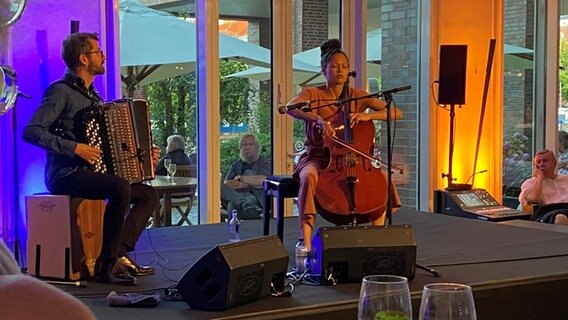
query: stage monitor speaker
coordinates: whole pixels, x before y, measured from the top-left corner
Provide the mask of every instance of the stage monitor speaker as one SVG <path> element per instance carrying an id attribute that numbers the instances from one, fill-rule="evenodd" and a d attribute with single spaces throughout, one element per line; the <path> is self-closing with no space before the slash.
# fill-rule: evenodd
<path id="1" fill-rule="evenodd" d="M 289 256 L 277 235 L 271 235 L 243 241 L 216 246 L 195 262 L 177 284 L 177 289 L 190 307 L 194 309 L 215 310 L 222 310 L 260 300 L 271 293 L 271 285 L 277 290 L 283 290 L 288 264 Z"/>
<path id="2" fill-rule="evenodd" d="M 312 252 L 308 263 L 311 276 L 320 276 L 323 280 L 332 278 L 337 282 L 359 282 L 365 276 L 369 275 L 384 274 L 404 276 L 410 280 L 415 277 L 416 257 L 416 242 L 411 225 L 391 225 L 387 226 L 358 226 L 322 227 L 318 229 L 312 242 Z"/>
<path id="3" fill-rule="evenodd" d="M 439 79 L 438 102 L 441 105 L 465 105 L 466 74 L 467 60 L 467 45 L 441 45 L 440 49 L 439 64 Z"/>

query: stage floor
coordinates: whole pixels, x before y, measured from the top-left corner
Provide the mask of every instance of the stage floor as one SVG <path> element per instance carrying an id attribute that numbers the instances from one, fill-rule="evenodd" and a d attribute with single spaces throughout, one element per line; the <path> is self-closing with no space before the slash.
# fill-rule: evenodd
<path id="1" fill-rule="evenodd" d="M 415 279 L 410 282 L 415 316 L 418 311 L 422 287 L 427 283 L 440 282 L 457 282 L 472 286 L 479 319 L 568 319 L 568 310 L 563 306 L 568 295 L 568 233 L 536 229 L 428 213 L 402 208 L 394 216 L 394 224 L 409 224 L 413 228 L 417 243 L 417 263 L 434 268 L 442 274 L 439 278 L 417 268 Z M 175 285 L 193 263 L 209 250 L 227 240 L 227 225 L 217 224 L 147 229 L 138 243 L 135 258 L 141 264 L 152 264 L 158 272 L 154 275 L 139 278 L 139 285 L 135 287 L 122 287 L 90 282 L 86 288 L 59 286 L 64 290 L 71 293 L 88 305 L 99 319 L 355 319 L 360 283 L 350 283 L 327 286 L 297 285 L 291 297 L 272 297 L 219 312 L 193 310 L 183 301 L 162 300 L 156 308 L 139 308 L 109 307 L 105 298 L 110 291 L 121 293 L 132 292 L 153 293 Z M 290 218 L 285 221 L 284 245 L 290 256 L 289 271 L 292 267 L 294 246 L 297 241 L 297 218 Z M 241 223 L 241 238 L 246 239 L 262 236 L 262 220 L 248 220 Z M 316 227 L 329 226 L 324 220 L 318 217 Z M 271 231 L 275 232 L 275 224 L 272 220 Z"/>

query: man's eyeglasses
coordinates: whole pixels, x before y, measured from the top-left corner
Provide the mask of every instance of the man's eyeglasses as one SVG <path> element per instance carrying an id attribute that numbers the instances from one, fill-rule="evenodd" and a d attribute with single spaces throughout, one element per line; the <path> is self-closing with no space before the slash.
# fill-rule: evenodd
<path id="1" fill-rule="evenodd" d="M 104 53 L 103 50 L 99 49 L 100 50 L 86 52 L 85 54 L 90 54 L 99 53 L 101 56 L 105 54 Z"/>

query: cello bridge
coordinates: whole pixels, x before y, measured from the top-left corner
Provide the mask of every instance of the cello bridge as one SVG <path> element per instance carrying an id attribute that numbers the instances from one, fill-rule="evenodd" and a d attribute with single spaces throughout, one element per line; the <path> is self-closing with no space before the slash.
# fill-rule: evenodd
<path id="1" fill-rule="evenodd" d="M 358 163 L 358 157 L 354 154 L 347 154 L 344 159 L 345 167 L 350 168 L 355 167 Z"/>

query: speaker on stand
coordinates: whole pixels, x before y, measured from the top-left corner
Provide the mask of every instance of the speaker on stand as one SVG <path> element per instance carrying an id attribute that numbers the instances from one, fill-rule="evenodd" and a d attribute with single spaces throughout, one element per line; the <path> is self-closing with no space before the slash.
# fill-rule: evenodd
<path id="1" fill-rule="evenodd" d="M 461 105 L 465 104 L 466 73 L 467 61 L 467 45 L 440 45 L 439 68 L 438 105 Z"/>
<path id="2" fill-rule="evenodd" d="M 443 105 L 449 105 L 450 122 L 449 143 L 449 154 L 448 173 L 441 176 L 448 179 L 448 189 L 456 188 L 453 182 L 452 168 L 453 158 L 455 122 L 455 105 L 460 106 L 465 104 L 466 74 L 467 62 L 467 45 L 441 45 L 440 50 L 438 100 L 438 104 Z"/>

